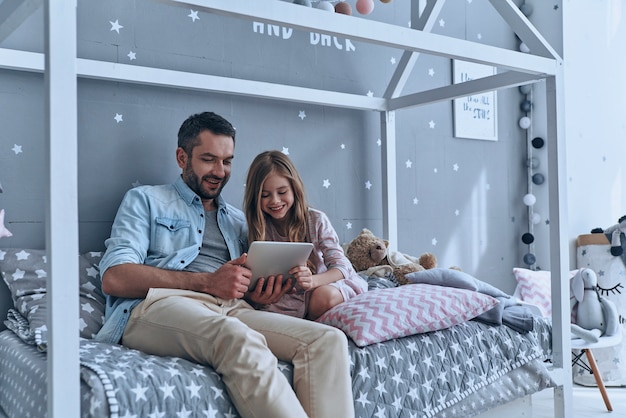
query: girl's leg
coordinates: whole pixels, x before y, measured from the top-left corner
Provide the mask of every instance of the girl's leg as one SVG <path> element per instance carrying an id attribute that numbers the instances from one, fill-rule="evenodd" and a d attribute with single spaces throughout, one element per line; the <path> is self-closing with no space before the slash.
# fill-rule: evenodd
<path id="1" fill-rule="evenodd" d="M 330 285 L 324 285 L 312 290 L 308 299 L 306 319 L 315 320 L 328 310 L 345 301 L 339 289 Z"/>

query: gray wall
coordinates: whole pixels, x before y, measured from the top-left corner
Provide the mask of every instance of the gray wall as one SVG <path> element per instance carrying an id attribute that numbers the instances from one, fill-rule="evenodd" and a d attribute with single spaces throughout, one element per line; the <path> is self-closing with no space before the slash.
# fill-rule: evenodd
<path id="1" fill-rule="evenodd" d="M 82 251 L 102 249 L 123 192 L 137 184 L 153 184 L 172 181 L 179 172 L 174 159 L 178 126 L 188 115 L 209 109 L 223 115 L 237 127 L 238 139 L 233 174 L 224 194 L 230 202 L 240 207 L 247 167 L 258 151 L 287 148 L 305 180 L 311 205 L 328 213 L 342 241 L 348 242 L 364 227 L 382 235 L 380 133 L 377 113 L 127 84 L 82 79 L 78 81 L 79 187 L 80 247 Z M 519 128 L 521 94 L 517 88 L 498 92 L 498 142 L 454 138 L 452 103 L 439 103 L 398 112 L 398 199 L 399 251 L 416 256 L 427 250 L 436 253 L 442 266 L 458 265 L 468 272 L 511 292 L 515 284 L 510 268 L 524 265 L 522 257 L 528 250 L 519 237 L 528 230 L 527 209 L 521 202 L 527 188 L 526 156 L 527 132 Z M 328 46 L 314 43 L 318 35 L 282 27 L 275 33 L 263 25 L 263 33 L 252 23 L 199 12 L 199 20 L 192 20 L 189 9 L 146 0 L 78 1 L 78 56 L 85 58 L 298 85 L 352 93 L 382 95 L 402 52 L 339 38 Z M 44 88 L 42 75 L 2 70 L 0 76 L 0 208 L 6 211 L 5 225 L 14 236 L 0 238 L 0 247 L 44 247 L 44 213 L 47 184 L 44 138 Z M 445 5 L 434 33 L 515 49 L 519 41 L 486 0 L 463 1 L 451 0 Z M 450 60 L 421 55 L 405 92 L 414 92 L 449 84 L 452 76 Z M 43 51 L 41 9 L 2 43 L 0 47 Z M 377 2 L 373 13 L 364 17 L 355 12 L 354 19 L 369 19 L 408 26 L 409 3 L 398 1 L 387 4 Z M 117 21 L 123 26 L 117 34 L 110 22 Z"/>

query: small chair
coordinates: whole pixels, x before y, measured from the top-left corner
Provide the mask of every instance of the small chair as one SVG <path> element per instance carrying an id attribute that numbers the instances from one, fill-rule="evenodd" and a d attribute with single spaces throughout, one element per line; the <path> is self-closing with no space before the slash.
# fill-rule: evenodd
<path id="1" fill-rule="evenodd" d="M 601 374 L 597 367 L 595 359 L 592 352 L 593 349 L 606 348 L 615 346 L 621 343 L 622 339 L 621 329 L 617 334 L 610 336 L 605 336 L 599 337 L 599 341 L 594 344 L 579 338 L 575 338 L 571 340 L 571 346 L 572 350 L 576 349 L 581 350 L 579 354 L 572 353 L 572 366 L 577 365 L 593 374 L 594 378 L 603 398 L 605 404 L 608 411 L 613 411 Z M 583 354 L 585 354 L 587 359 L 588 365 L 582 359 Z"/>

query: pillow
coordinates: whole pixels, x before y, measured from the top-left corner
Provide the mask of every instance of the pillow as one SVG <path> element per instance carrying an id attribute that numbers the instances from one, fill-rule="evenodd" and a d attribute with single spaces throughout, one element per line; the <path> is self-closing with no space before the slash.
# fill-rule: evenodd
<path id="1" fill-rule="evenodd" d="M 537 306 L 541 310 L 543 317 L 551 317 L 552 312 L 551 303 L 551 272 L 540 270 L 535 271 L 522 268 L 513 268 L 513 273 L 518 284 L 517 290 L 522 300 Z M 570 271 L 570 280 L 578 271 L 578 269 Z"/>
<path id="2" fill-rule="evenodd" d="M 444 329 L 473 318 L 496 306 L 500 302 L 491 296 L 470 290 L 426 284 L 411 284 L 393 288 L 372 290 L 358 295 L 332 308 L 322 315 L 317 321 L 340 329 L 360 347 L 400 337 Z"/>
<path id="3" fill-rule="evenodd" d="M 475 291 L 489 295 L 493 297 L 510 297 L 505 292 L 464 272 L 458 270 L 446 268 L 434 268 L 421 271 L 413 272 L 404 275 L 411 283 L 422 283 L 466 289 Z"/>
<path id="4" fill-rule="evenodd" d="M 45 250 L 21 249 L 0 249 L 0 272 L 10 291 L 15 309 L 11 311 L 5 324 L 26 342 L 37 346 L 41 351 L 45 351 L 47 347 L 47 305 L 46 290 L 47 264 L 46 254 Z M 98 265 L 102 252 L 91 252 L 79 256 L 79 294 L 80 312 L 79 327 L 80 337 L 92 339 L 102 326 L 104 319 L 105 299 L 102 293 Z"/>

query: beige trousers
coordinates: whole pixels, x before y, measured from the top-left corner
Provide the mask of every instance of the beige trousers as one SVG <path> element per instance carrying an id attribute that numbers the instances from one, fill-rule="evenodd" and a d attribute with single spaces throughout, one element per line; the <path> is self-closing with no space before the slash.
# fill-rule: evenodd
<path id="1" fill-rule="evenodd" d="M 242 417 L 287 418 L 309 417 L 314 418 L 354 418 L 354 411 L 346 336 L 338 329 L 314 322 L 275 313 L 256 311 L 243 300 L 222 300 L 210 295 L 189 291 L 169 289 L 151 289 L 144 301 L 134 308 L 122 339 L 123 345 L 155 355 L 176 356 L 213 367 L 222 377 L 232 401 Z M 293 389 L 277 367 L 277 358 L 294 364 Z"/>

